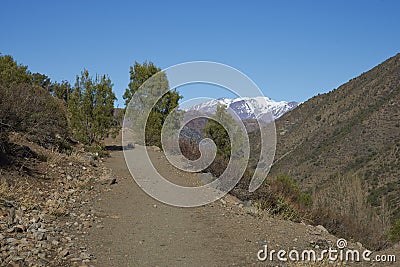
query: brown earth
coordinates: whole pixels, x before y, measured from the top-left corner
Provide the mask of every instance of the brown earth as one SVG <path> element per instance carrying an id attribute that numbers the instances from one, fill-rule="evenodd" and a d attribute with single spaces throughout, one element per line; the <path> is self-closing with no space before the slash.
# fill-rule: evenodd
<path id="1" fill-rule="evenodd" d="M 193 208 L 178 208 L 161 203 L 147 195 L 136 183 L 127 169 L 122 151 L 113 151 L 110 158 L 106 162 L 106 166 L 111 168 L 117 178 L 117 183 L 101 194 L 95 202 L 95 209 L 99 217 L 102 217 L 102 224 L 91 228 L 85 242 L 89 244 L 88 248 L 96 257 L 96 261 L 90 263 L 99 266 L 247 266 L 251 265 L 270 266 L 278 266 L 279 262 L 261 262 L 257 260 L 257 252 L 266 244 L 271 249 L 280 250 L 322 248 L 329 246 L 335 247 L 337 238 L 313 226 L 291 222 L 269 217 L 266 213 L 258 211 L 255 207 L 248 205 L 229 195 L 218 201 L 201 207 Z M 149 153 L 154 163 L 166 178 L 177 183 L 198 183 L 198 174 L 190 174 L 181 172 L 168 164 L 162 152 L 149 149 Z M 115 149 L 120 145 L 116 140 L 110 143 Z M 356 248 L 358 246 L 352 243 L 350 247 Z M 137 147 L 133 150 L 144 149 Z M 139 169 L 141 163 L 137 162 Z"/>

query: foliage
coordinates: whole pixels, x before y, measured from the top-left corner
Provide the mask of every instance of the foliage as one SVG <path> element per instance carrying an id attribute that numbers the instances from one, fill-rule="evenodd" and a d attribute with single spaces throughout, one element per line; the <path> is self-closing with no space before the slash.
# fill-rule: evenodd
<path id="1" fill-rule="evenodd" d="M 105 75 L 101 76 L 97 75 L 95 79 L 90 76 L 88 71 L 84 70 L 79 77 L 77 75 L 75 86 L 68 102 L 68 107 L 70 118 L 70 124 L 72 128 L 74 136 L 79 140 L 85 144 L 98 144 L 106 137 L 114 131 L 119 129 L 119 124 L 114 118 L 114 102 L 116 98 L 112 90 L 112 84 L 110 78 Z"/>
<path id="2" fill-rule="evenodd" d="M 153 145 L 161 147 L 161 131 L 163 127 L 165 121 L 167 117 L 172 111 L 178 107 L 178 102 L 181 97 L 175 90 L 173 91 L 169 91 L 165 94 L 164 94 L 162 98 L 158 100 L 156 105 L 152 108 L 148 119 L 146 123 L 146 133 L 145 135 L 146 145 Z M 174 115 L 178 116 L 175 121 L 179 120 L 179 113 L 174 113 Z"/>
<path id="3" fill-rule="evenodd" d="M 398 220 L 398 221 L 394 223 L 389 233 L 389 237 L 392 242 L 399 242 L 400 240 L 400 220 Z"/>
<path id="4" fill-rule="evenodd" d="M 275 178 L 271 180 L 262 188 L 263 192 L 257 195 L 256 200 L 260 203 L 260 207 L 268 211 L 272 215 L 284 219 L 296 221 L 304 220 L 308 215 L 311 209 L 312 202 L 312 198 L 310 194 L 301 191 L 296 181 L 287 175 L 283 174 L 278 174 Z"/>
<path id="5" fill-rule="evenodd" d="M 205 137 L 213 140 L 217 147 L 217 154 L 222 156 L 229 159 L 231 152 L 231 144 L 229 135 L 227 131 L 224 127 L 220 122 L 224 122 L 232 124 L 234 123 L 233 119 L 226 111 L 226 106 L 218 105 L 215 113 L 212 118 L 208 120 L 208 124 L 206 126 L 203 131 Z"/>
<path id="6" fill-rule="evenodd" d="M 140 64 L 136 61 L 130 71 L 130 80 L 129 87 L 123 96 L 125 100 L 126 108 L 129 108 L 135 116 L 135 121 L 137 129 L 145 129 L 145 144 L 161 147 L 161 131 L 167 117 L 172 111 L 178 107 L 178 102 L 181 97 L 176 90 L 170 91 L 168 81 L 165 73 L 160 71 L 152 62 Z M 143 112 L 147 110 L 151 110 L 147 117 Z M 179 113 L 175 113 L 178 117 L 175 119 L 179 120 Z M 144 84 L 145 82 L 145 86 L 141 87 Z"/>
<path id="7" fill-rule="evenodd" d="M 2 127 L 2 132 L 7 131 L 13 131 L 25 133 L 30 140 L 44 146 L 60 147 L 63 139 L 68 135 L 68 127 L 66 111 L 60 101 L 49 94 L 42 88 L 33 86 L 29 84 L 22 83 L 11 87 L 0 86 L 1 95 L 0 102 L 0 115 Z"/>
<path id="8" fill-rule="evenodd" d="M 343 236 L 349 239 L 351 238 L 363 243 L 367 247 L 371 249 L 378 250 L 383 248 L 387 245 L 388 241 L 385 235 L 391 227 L 391 209 L 387 202 L 382 198 L 379 206 L 373 208 L 367 199 L 367 192 L 364 191 L 365 181 L 356 175 L 350 175 L 341 177 L 332 180 L 330 184 L 314 192 L 313 197 L 314 202 L 312 216 L 314 223 L 324 225 L 332 234 Z"/>
<path id="9" fill-rule="evenodd" d="M 39 73 L 33 73 L 29 75 L 31 76 L 31 82 L 32 84 L 40 87 L 46 90 L 48 92 L 51 85 L 51 79 L 46 75 Z"/>
<path id="10" fill-rule="evenodd" d="M 211 165 L 207 169 L 206 171 L 210 172 L 216 176 L 219 176 L 223 173 L 231 159 L 235 160 L 237 165 L 247 164 L 245 161 L 243 148 L 244 144 L 245 132 L 227 111 L 226 106 L 222 105 L 218 105 L 215 114 L 209 119 L 203 130 L 204 137 L 212 139 L 216 145 L 217 151 L 215 158 Z"/>
<path id="11" fill-rule="evenodd" d="M 68 81 L 62 81 L 61 83 L 55 82 L 50 84 L 49 88 L 48 89 L 51 94 L 55 97 L 64 101 L 65 105 L 68 105 L 70 95 L 72 94 L 73 90 L 73 89 L 69 83 Z"/>
<path id="12" fill-rule="evenodd" d="M 53 98 L 46 92 L 45 87 L 50 84 L 50 79 L 45 75 L 37 73 L 31 74 L 28 70 L 27 66 L 19 65 L 10 55 L 0 56 L 0 89 L 1 93 L 0 104 L 0 111 L 2 140 L 6 140 L 6 132 L 11 130 L 26 133 L 31 140 L 43 145 L 58 145 L 67 134 L 68 127 L 65 110 L 58 100 Z"/>
<path id="13" fill-rule="evenodd" d="M 312 203 L 312 199 L 310 194 L 305 193 L 301 191 L 298 185 L 295 180 L 284 174 L 280 174 L 275 178 L 277 179 L 272 182 L 271 187 L 275 188 L 272 190 L 291 202 L 296 204 L 299 208 L 304 209 L 310 207 Z"/>
<path id="14" fill-rule="evenodd" d="M 0 56 L 0 83 L 4 86 L 8 87 L 12 87 L 22 83 L 29 84 L 33 86 L 42 88 L 47 91 L 52 95 L 62 100 L 67 104 L 68 100 L 68 95 L 72 94 L 72 89 L 70 84 L 66 81 L 62 81 L 61 83 L 51 81 L 51 80 L 47 75 L 39 73 L 31 73 L 26 66 L 18 64 L 11 55 Z"/>
<path id="15" fill-rule="evenodd" d="M 28 70 L 27 66 L 19 65 L 10 55 L 0 56 L 0 152 L 3 156 L 12 153 L 11 145 L 8 142 L 8 135 L 10 131 L 22 132 L 32 141 L 44 146 L 55 148 L 62 150 L 67 148 L 64 139 L 67 135 L 68 131 L 68 127 L 66 115 L 66 111 L 59 101 L 50 96 L 44 88 L 50 83 L 50 79 L 45 75 L 37 73 L 32 74 Z"/>
<path id="16" fill-rule="evenodd" d="M 157 67 L 151 62 L 145 62 L 142 64 L 135 62 L 133 67 L 132 65 L 130 68 L 130 82 L 123 96 L 123 98 L 125 101 L 125 106 L 127 106 L 134 95 L 139 89 L 140 86 L 153 75 L 161 71 L 161 69 Z"/>
<path id="17" fill-rule="evenodd" d="M 0 55 L 0 82 L 3 86 L 10 87 L 16 85 L 20 83 L 27 83 L 27 84 L 31 83 L 31 79 L 32 79 L 27 66 L 20 65 L 14 60 L 12 56 L 8 55 L 3 55 L 5 56 Z"/>
<path id="18" fill-rule="evenodd" d="M 212 139 L 216 145 L 217 151 L 215 158 L 211 165 L 205 170 L 218 177 L 224 172 L 231 158 L 240 162 L 234 163 L 237 165 L 246 164 L 244 161 L 242 148 L 244 137 L 244 133 L 233 118 L 227 111 L 225 105 L 218 105 L 215 114 L 208 120 L 206 125 L 203 130 L 204 137 Z"/>
<path id="19" fill-rule="evenodd" d="M 204 136 L 213 140 L 217 147 L 217 154 L 227 159 L 232 155 L 236 158 L 240 158 L 243 154 L 242 147 L 245 133 L 241 129 L 238 124 L 233 118 L 227 111 L 225 105 L 218 105 L 215 114 L 209 119 L 207 124 L 203 130 Z M 236 141 L 231 144 L 231 139 Z M 228 134 L 230 132 L 231 136 Z"/>
<path id="20" fill-rule="evenodd" d="M 0 153 L 4 155 L 9 152 L 8 135 L 10 131 L 24 132 L 29 139 L 41 145 L 55 147 L 60 150 L 71 149 L 67 139 L 72 131 L 76 138 L 86 144 L 98 144 L 102 139 L 110 134 L 116 135 L 121 123 L 114 117 L 114 104 L 115 96 L 112 90 L 111 80 L 106 76 L 91 78 L 86 70 L 78 77 L 74 89 L 66 80 L 60 83 L 52 81 L 47 75 L 39 73 L 31 73 L 26 66 L 18 64 L 10 55 L 0 55 Z"/>

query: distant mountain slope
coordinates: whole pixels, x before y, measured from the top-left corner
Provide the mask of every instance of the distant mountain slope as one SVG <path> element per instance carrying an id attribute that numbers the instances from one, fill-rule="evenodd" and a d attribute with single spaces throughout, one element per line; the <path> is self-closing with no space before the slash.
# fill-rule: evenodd
<path id="1" fill-rule="evenodd" d="M 205 102 L 194 106 L 188 109 L 188 111 L 198 111 L 204 113 L 211 114 L 215 112 L 217 106 L 222 104 L 235 111 L 241 120 L 253 119 L 258 118 L 263 118 L 263 114 L 264 115 L 271 112 L 274 119 L 276 119 L 280 117 L 287 112 L 293 109 L 300 104 L 296 102 L 289 102 L 283 101 L 277 102 L 267 97 L 245 97 L 233 99 L 225 98 L 216 99 Z"/>
<path id="2" fill-rule="evenodd" d="M 296 179 L 303 187 L 315 191 L 329 193 L 343 177 L 360 178 L 362 183 L 361 189 L 365 194 L 368 203 L 374 207 L 380 207 L 385 201 L 389 206 L 389 211 L 393 219 L 400 219 L 400 53 L 371 70 L 350 81 L 329 93 L 316 96 L 279 118 L 276 122 L 278 141 L 275 162 L 271 170 L 272 176 L 281 173 L 287 174 Z"/>
<path id="3" fill-rule="evenodd" d="M 319 95 L 302 104 L 296 109 L 286 114 L 276 121 L 278 140 L 276 156 L 277 161 L 273 168 L 274 172 L 289 172 L 298 179 L 312 185 L 323 183 L 331 177 L 339 173 L 350 172 L 357 172 L 366 177 L 379 175 L 383 183 L 398 178 L 399 168 L 388 168 L 379 172 L 383 163 L 380 159 L 394 163 L 399 161 L 400 131 L 400 53 L 376 67 L 327 94 Z M 377 180 L 374 185 L 380 185 Z"/>

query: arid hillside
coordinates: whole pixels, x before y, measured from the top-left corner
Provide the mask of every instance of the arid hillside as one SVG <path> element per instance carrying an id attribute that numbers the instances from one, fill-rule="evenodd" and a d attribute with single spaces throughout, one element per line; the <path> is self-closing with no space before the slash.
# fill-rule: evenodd
<path id="1" fill-rule="evenodd" d="M 314 204 L 321 213 L 321 208 L 326 209 L 331 213 L 342 215 L 336 218 L 341 222 L 326 221 L 334 228 L 344 221 L 347 216 L 366 222 L 374 216 L 369 213 L 359 211 L 371 209 L 381 218 L 380 230 L 400 219 L 400 161 L 400 53 L 351 81 L 328 93 L 316 96 L 301 105 L 276 121 L 278 141 L 275 161 L 270 175 L 285 174 L 296 180 L 302 188 L 314 194 Z M 324 217 L 320 213 L 319 218 Z"/>

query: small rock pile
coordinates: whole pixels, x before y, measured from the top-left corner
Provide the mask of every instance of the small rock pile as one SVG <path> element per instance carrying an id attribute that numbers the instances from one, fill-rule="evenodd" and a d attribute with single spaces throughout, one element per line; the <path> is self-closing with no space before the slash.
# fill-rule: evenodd
<path id="1" fill-rule="evenodd" d="M 111 171 L 98 164 L 94 166 L 89 159 L 81 156 L 69 156 L 58 154 L 58 160 L 40 163 L 35 167 L 38 174 L 21 176 L 14 174 L 0 176 L 0 266 L 91 266 L 91 262 L 95 260 L 95 256 L 91 254 L 83 243 L 84 237 L 90 227 L 101 227 L 102 219 L 89 204 L 93 198 L 97 196 L 98 192 L 94 190 L 94 183 L 99 183 L 107 186 L 116 183 L 116 179 L 112 176 Z"/>

